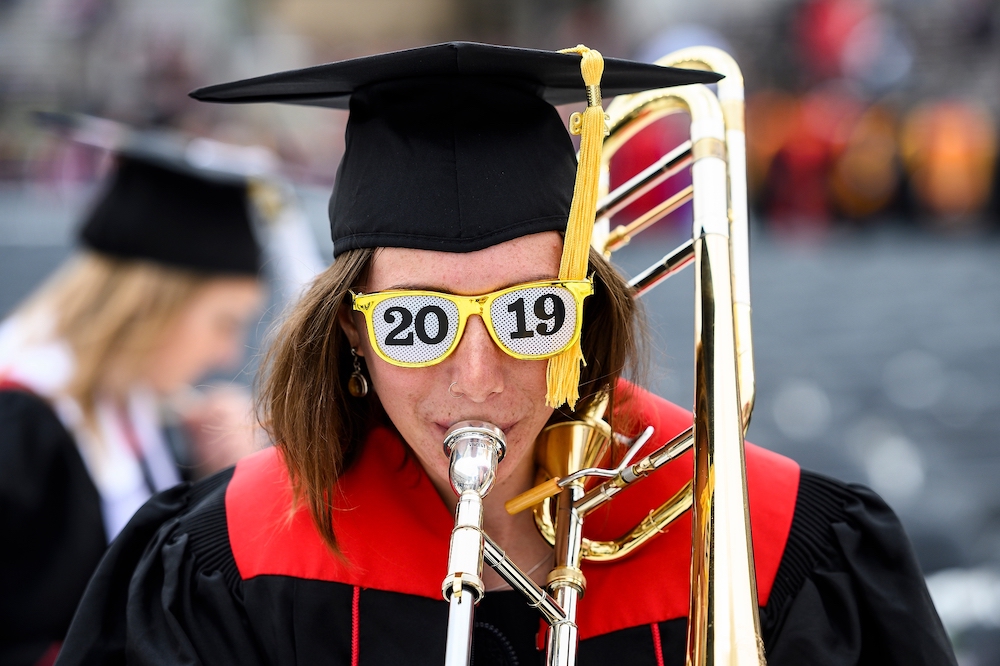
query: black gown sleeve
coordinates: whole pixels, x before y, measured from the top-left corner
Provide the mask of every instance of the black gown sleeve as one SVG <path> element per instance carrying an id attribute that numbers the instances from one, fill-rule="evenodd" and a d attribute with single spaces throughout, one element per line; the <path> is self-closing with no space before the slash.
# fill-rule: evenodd
<path id="1" fill-rule="evenodd" d="M 854 666 L 880 665 L 933 666 L 957 664 L 951 645 L 934 607 L 908 538 L 894 513 L 875 493 L 859 485 L 846 485 L 803 470 L 791 531 L 767 605 L 760 615 L 769 666 Z"/>
<path id="2" fill-rule="evenodd" d="M 107 546 L 101 510 L 101 501 L 72 437 L 45 400 L 25 391 L 0 389 L 0 543 L 0 663 L 7 665 L 34 664 L 44 655 L 58 650 L 85 587 Z"/>
<path id="3" fill-rule="evenodd" d="M 157 495 L 144 505 L 113 543 L 86 590 L 59 657 L 57 666 L 111 664 L 148 665 L 239 664 L 249 666 L 264 663 L 242 605 L 241 584 L 228 542 L 225 519 L 224 494 L 232 468 L 195 484 L 183 484 Z"/>

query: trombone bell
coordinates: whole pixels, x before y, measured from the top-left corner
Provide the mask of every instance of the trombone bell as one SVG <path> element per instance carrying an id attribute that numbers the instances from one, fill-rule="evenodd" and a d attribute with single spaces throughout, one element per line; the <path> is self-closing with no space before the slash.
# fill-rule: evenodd
<path id="1" fill-rule="evenodd" d="M 549 478 L 565 478 L 574 473 L 586 468 L 594 467 L 603 462 L 608 456 L 612 434 L 610 426 L 602 419 L 610 401 L 607 393 L 601 393 L 578 414 L 578 420 L 553 424 L 545 428 L 536 440 L 536 461 L 540 474 L 544 473 Z"/>

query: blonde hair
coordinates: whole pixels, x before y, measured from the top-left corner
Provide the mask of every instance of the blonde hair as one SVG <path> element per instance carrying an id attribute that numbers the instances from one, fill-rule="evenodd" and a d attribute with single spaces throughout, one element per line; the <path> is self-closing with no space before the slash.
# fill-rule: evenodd
<path id="1" fill-rule="evenodd" d="M 195 272 L 145 261 L 120 259 L 85 251 L 74 257 L 19 309 L 18 313 L 30 318 L 37 315 L 52 322 L 46 333 L 67 343 L 74 356 L 74 372 L 63 392 L 78 402 L 88 421 L 92 419 L 98 394 L 122 394 L 144 371 L 151 352 L 192 297 L 210 278 Z"/>

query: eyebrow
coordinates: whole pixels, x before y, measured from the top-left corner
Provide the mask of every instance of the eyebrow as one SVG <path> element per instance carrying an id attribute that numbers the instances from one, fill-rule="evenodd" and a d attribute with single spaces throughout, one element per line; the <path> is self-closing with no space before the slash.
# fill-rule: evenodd
<path id="1" fill-rule="evenodd" d="M 429 291 L 433 292 L 453 294 L 454 293 L 439 286 L 426 283 L 403 282 L 395 284 L 379 291 L 401 290 L 420 291 Z M 550 280 L 557 280 L 560 278 L 539 274 L 524 280 L 517 280 L 483 293 L 490 293 L 518 285 L 534 282 Z M 473 296 L 482 294 L 467 294 Z"/>

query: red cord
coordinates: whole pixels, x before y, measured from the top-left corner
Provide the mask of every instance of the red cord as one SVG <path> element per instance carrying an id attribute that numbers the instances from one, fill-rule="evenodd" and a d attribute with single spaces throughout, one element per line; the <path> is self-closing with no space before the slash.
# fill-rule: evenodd
<path id="1" fill-rule="evenodd" d="M 652 623 L 651 626 L 654 649 L 657 666 L 664 666 L 664 660 L 659 627 L 657 623 Z"/>
<path id="2" fill-rule="evenodd" d="M 352 666 L 359 666 L 359 612 L 360 590 L 359 586 L 353 586 L 352 613 L 351 657 L 351 662 Z"/>
<path id="3" fill-rule="evenodd" d="M 59 654 L 61 647 L 61 641 L 57 641 L 52 643 L 43 655 L 36 661 L 34 666 L 53 666 Z"/>
<path id="4" fill-rule="evenodd" d="M 19 391 L 31 394 L 34 392 L 27 386 L 16 381 L 0 375 L 0 390 L 5 391 Z"/>

